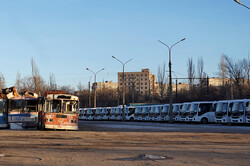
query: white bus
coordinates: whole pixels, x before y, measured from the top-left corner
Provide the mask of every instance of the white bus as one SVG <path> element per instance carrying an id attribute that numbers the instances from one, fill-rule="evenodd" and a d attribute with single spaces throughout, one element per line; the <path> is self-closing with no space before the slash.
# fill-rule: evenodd
<path id="1" fill-rule="evenodd" d="M 93 112 L 92 108 L 87 108 L 86 115 L 86 120 L 93 120 L 94 116 L 94 112 Z"/>
<path id="2" fill-rule="evenodd" d="M 134 119 L 135 107 L 133 106 L 126 106 L 125 109 L 125 114 L 126 120 L 133 121 L 135 118 Z"/>
<path id="3" fill-rule="evenodd" d="M 245 115 L 246 117 L 246 123 L 250 123 L 250 102 L 248 101 L 247 100 L 246 105 Z"/>
<path id="4" fill-rule="evenodd" d="M 221 100 L 223 101 L 218 101 L 217 104 L 215 114 L 215 122 L 218 123 L 230 123 L 231 121 L 230 116 L 231 118 L 231 114 L 233 103 L 234 100 Z"/>
<path id="5" fill-rule="evenodd" d="M 93 120 L 100 120 L 101 118 L 100 119 L 101 108 L 94 108 L 92 109 L 94 113 Z"/>
<path id="6" fill-rule="evenodd" d="M 188 121 L 188 117 L 189 111 L 188 113 L 189 109 L 190 111 L 191 103 L 183 103 L 183 104 L 180 110 L 180 121 L 184 122 L 182 121 Z"/>
<path id="7" fill-rule="evenodd" d="M 123 111 L 121 107 L 117 107 L 115 111 L 115 115 L 114 113 L 115 117 L 114 121 L 115 120 L 122 120 L 123 116 L 123 112 L 121 111 Z"/>
<path id="8" fill-rule="evenodd" d="M 139 121 L 143 120 L 142 119 L 142 107 L 140 106 L 136 106 L 134 116 L 134 120 Z"/>
<path id="9" fill-rule="evenodd" d="M 161 121 L 169 121 L 169 104 L 164 104 L 161 111 Z"/>
<path id="10" fill-rule="evenodd" d="M 173 120 L 177 122 L 180 121 L 180 111 L 182 107 L 182 104 L 180 103 L 174 103 L 173 106 Z"/>
<path id="11" fill-rule="evenodd" d="M 247 111 L 246 111 L 249 106 L 250 99 L 242 99 L 240 100 L 235 100 L 233 101 L 233 105 L 230 120 L 231 118 L 231 123 L 246 123 L 247 119 L 246 121 L 246 115 Z"/>
<path id="12" fill-rule="evenodd" d="M 111 107 L 111 109 L 109 113 L 109 120 L 115 120 L 115 117 L 116 107 Z"/>
<path id="13" fill-rule="evenodd" d="M 150 120 L 149 115 L 149 110 L 150 106 L 144 106 L 140 107 L 142 108 L 142 114 L 141 112 L 142 121 L 149 121 Z"/>
<path id="14" fill-rule="evenodd" d="M 149 119 L 150 121 L 154 121 L 155 105 L 154 107 L 153 105 L 149 107 Z"/>
<path id="15" fill-rule="evenodd" d="M 188 121 L 193 122 L 199 122 L 204 124 L 208 123 L 212 123 L 215 122 L 215 112 L 216 102 L 207 101 L 204 101 L 200 102 L 192 102 L 191 105 L 188 117 Z"/>
<path id="16" fill-rule="evenodd" d="M 157 105 L 153 107 L 155 108 L 154 111 L 153 119 L 151 120 L 156 121 L 161 121 L 162 119 L 161 114 L 161 110 L 165 109 L 164 108 L 163 105 Z"/>
<path id="17" fill-rule="evenodd" d="M 86 116 L 87 112 L 87 108 L 80 108 L 79 111 L 79 119 L 84 120 L 88 119 L 87 118 Z"/>

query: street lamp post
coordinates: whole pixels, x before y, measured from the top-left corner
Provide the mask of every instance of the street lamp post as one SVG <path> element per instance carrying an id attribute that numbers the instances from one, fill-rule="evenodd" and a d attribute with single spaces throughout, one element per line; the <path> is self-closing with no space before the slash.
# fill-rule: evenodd
<path id="1" fill-rule="evenodd" d="M 172 102 L 173 104 L 172 97 L 172 75 L 171 71 L 172 73 L 171 68 L 171 51 L 172 47 L 179 43 L 180 42 L 184 41 L 186 39 L 184 38 L 182 39 L 171 46 L 170 47 L 166 44 L 159 40 L 157 41 L 159 42 L 167 47 L 169 51 L 169 103 L 170 111 L 169 109 L 170 113 L 169 111 L 170 115 L 170 120 L 168 121 L 172 122 L 173 120 L 173 115 Z"/>
<path id="2" fill-rule="evenodd" d="M 123 101 L 123 108 L 122 115 L 124 121 L 125 119 L 125 85 L 124 70 L 125 64 L 132 60 L 132 59 L 129 60 L 124 63 L 115 57 L 113 55 L 112 58 L 116 59 L 118 61 L 122 64 L 123 68 L 122 83 L 122 87 Z"/>
<path id="3" fill-rule="evenodd" d="M 103 68 L 97 72 L 95 72 L 91 70 L 88 68 L 85 69 L 93 73 L 95 77 L 94 78 L 94 108 L 96 108 L 96 90 L 97 86 L 96 79 L 96 75 L 103 70 L 105 69 Z"/>
<path id="4" fill-rule="evenodd" d="M 250 7 L 247 6 L 243 4 L 239 1 L 238 0 L 234 0 L 235 2 L 245 7 L 246 8 L 250 9 Z"/>

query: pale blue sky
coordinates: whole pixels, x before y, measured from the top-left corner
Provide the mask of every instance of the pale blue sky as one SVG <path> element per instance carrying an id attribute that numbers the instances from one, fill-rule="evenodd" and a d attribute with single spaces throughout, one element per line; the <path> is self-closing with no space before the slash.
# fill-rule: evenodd
<path id="1" fill-rule="evenodd" d="M 215 76 L 220 57 L 224 53 L 234 59 L 240 59 L 247 58 L 250 51 L 250 11 L 231 0 L 87 0 L 45 0 L 41 1 L 35 0 L 0 0 L 0 48 L 1 64 L 0 71 L 5 77 L 7 86 L 13 86 L 15 81 L 18 70 L 23 77 L 31 74 L 31 67 L 30 63 L 32 56 L 40 70 L 41 76 L 48 82 L 50 73 L 54 74 L 58 85 L 71 85 L 75 87 L 80 82 L 86 85 L 93 74 L 85 70 L 86 66 L 95 72 L 104 67 L 106 69 L 97 75 L 97 81 L 110 80 L 117 82 L 117 73 L 122 70 L 121 64 L 110 57 L 114 56 L 123 61 L 133 58 L 125 67 L 125 71 L 139 71 L 143 68 L 149 68 L 153 74 L 157 74 L 158 65 L 168 61 L 168 50 L 156 40 L 160 40 L 170 45 L 185 37 L 187 39 L 175 46 L 172 51 L 173 70 L 178 77 L 187 77 L 187 57 L 192 57 L 196 64 L 198 57 L 202 56 L 205 64 L 205 71 L 210 77 Z M 239 0 L 245 4 L 250 6 L 250 0 Z"/>

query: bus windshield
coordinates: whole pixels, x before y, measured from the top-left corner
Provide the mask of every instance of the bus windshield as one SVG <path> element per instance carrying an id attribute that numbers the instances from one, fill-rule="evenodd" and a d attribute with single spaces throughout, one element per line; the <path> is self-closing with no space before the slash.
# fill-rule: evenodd
<path id="1" fill-rule="evenodd" d="M 52 105 L 52 110 L 51 110 L 52 112 L 61 113 L 76 113 L 78 108 L 78 101 L 68 100 L 53 100 Z"/>
<path id="2" fill-rule="evenodd" d="M 187 112 L 190 108 L 190 104 L 184 104 L 183 107 L 182 112 Z"/>
<path id="3" fill-rule="evenodd" d="M 190 112 L 198 112 L 198 104 L 192 104 L 190 110 Z"/>
<path id="4" fill-rule="evenodd" d="M 228 104 L 226 103 L 218 103 L 216 109 L 216 113 L 226 113 L 227 111 Z"/>
<path id="5" fill-rule="evenodd" d="M 180 109 L 179 105 L 174 105 L 173 110 L 173 112 L 179 112 L 180 110 Z"/>
<path id="6" fill-rule="evenodd" d="M 244 103 L 242 102 L 236 102 L 233 104 L 232 113 L 235 114 L 243 114 L 244 113 L 244 109 L 243 106 L 244 108 Z"/>

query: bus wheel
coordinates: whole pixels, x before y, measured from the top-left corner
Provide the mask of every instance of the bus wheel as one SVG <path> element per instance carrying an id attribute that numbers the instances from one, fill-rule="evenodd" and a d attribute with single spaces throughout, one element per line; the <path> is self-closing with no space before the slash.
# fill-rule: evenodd
<path id="1" fill-rule="evenodd" d="M 128 120 L 133 121 L 134 121 L 134 117 L 133 119 L 132 117 Z"/>
<path id="2" fill-rule="evenodd" d="M 207 124 L 208 123 L 208 119 L 206 118 L 202 118 L 201 121 L 202 124 Z"/>

